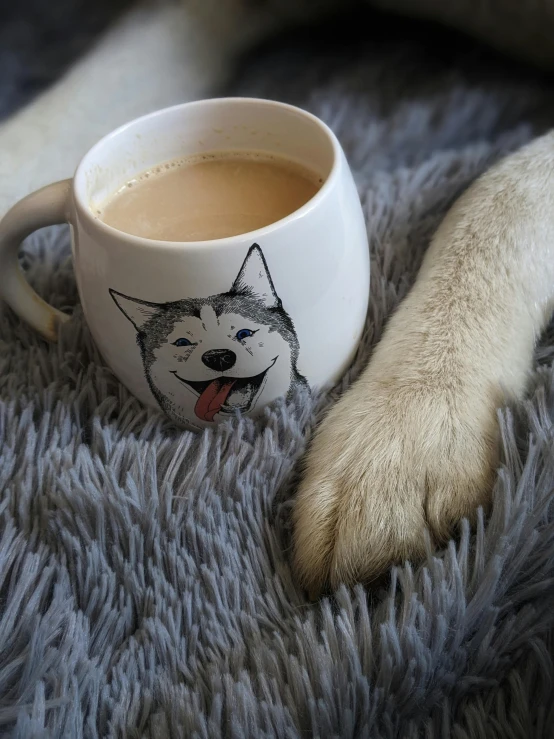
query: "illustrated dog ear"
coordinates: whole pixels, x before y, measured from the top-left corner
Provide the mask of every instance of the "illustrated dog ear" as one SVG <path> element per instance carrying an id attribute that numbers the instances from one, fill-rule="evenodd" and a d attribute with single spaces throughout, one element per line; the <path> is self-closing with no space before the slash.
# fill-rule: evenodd
<path id="1" fill-rule="evenodd" d="M 112 298 L 120 310 L 139 332 L 147 321 L 159 311 L 161 306 L 157 304 L 132 298 L 125 295 L 114 290 L 110 289 L 109 291 Z"/>
<path id="2" fill-rule="evenodd" d="M 281 301 L 277 295 L 262 251 L 258 244 L 253 244 L 250 248 L 230 292 L 247 295 L 255 298 L 263 302 L 266 307 L 271 308 L 281 308 Z"/>

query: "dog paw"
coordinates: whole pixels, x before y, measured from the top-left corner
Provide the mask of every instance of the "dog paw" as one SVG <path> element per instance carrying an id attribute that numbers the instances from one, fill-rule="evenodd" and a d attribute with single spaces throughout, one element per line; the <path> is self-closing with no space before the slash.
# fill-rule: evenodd
<path id="1" fill-rule="evenodd" d="M 294 562 L 297 578 L 313 594 L 329 586 L 358 581 L 369 582 L 379 577 L 393 564 L 422 558 L 425 553 L 426 527 L 435 543 L 444 542 L 460 518 L 474 515 L 477 507 L 488 504 L 497 454 L 497 427 L 495 398 L 454 376 L 442 388 L 423 375 L 390 371 L 389 377 L 371 367 L 329 413 L 318 430 L 306 460 L 305 472 L 295 504 Z"/>

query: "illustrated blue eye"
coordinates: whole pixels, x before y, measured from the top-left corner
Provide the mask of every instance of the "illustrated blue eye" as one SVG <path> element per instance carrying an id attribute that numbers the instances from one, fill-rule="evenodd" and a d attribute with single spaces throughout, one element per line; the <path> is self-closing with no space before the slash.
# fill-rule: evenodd
<path id="1" fill-rule="evenodd" d="M 173 342 L 175 346 L 180 347 L 184 347 L 191 346 L 192 342 L 187 339 L 183 337 L 178 339 L 174 342 Z"/>
<path id="2" fill-rule="evenodd" d="M 236 337 L 237 340 L 242 341 L 249 337 L 253 336 L 254 332 L 248 329 L 242 329 L 237 332 Z"/>

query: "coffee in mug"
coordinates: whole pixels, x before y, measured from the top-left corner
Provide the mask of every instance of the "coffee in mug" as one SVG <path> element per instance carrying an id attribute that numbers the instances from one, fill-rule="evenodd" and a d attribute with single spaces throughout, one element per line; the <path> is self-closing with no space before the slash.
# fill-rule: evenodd
<path id="1" fill-rule="evenodd" d="M 164 411 L 173 422 L 198 431 L 238 414 L 257 415 L 276 398 L 290 396 L 298 388 L 323 386 L 337 381 L 352 360 L 365 323 L 369 292 L 369 253 L 363 213 L 350 169 L 336 137 L 320 119 L 295 107 L 267 100 L 232 98 L 194 102 L 162 110 L 132 121 L 99 141 L 84 157 L 72 179 L 52 184 L 19 201 L 0 222 L 0 295 L 21 318 L 47 339 L 55 342 L 68 316 L 43 301 L 27 283 L 17 261 L 21 241 L 34 230 L 53 223 L 70 222 L 76 279 L 84 315 L 96 345 L 110 369 L 143 402 Z M 198 184 L 192 196 L 209 203 L 218 183 L 226 199 L 234 198 L 227 223 L 216 223 L 218 211 L 205 212 L 201 223 L 190 225 L 193 209 L 186 209 L 178 180 L 182 177 Z M 137 193 L 159 190 L 182 206 L 187 218 L 162 227 L 156 215 L 164 205 L 147 196 L 139 207 L 129 199 L 127 221 L 119 221 L 128 193 L 113 195 L 131 181 Z M 156 171 L 162 162 L 210 162 L 201 168 L 206 189 L 202 196 L 197 175 L 189 165 Z M 249 197 L 229 187 L 229 167 L 246 167 L 238 177 Z M 238 222 L 253 200 L 260 204 L 254 215 L 264 221 Z M 271 188 L 272 195 L 256 198 L 263 182 L 280 183 Z M 155 173 L 152 183 L 142 173 Z M 228 152 L 212 158 L 213 152 Z"/>
<path id="2" fill-rule="evenodd" d="M 282 219 L 305 205 L 319 190 L 322 178 L 317 174 L 284 157 L 257 152 L 228 152 L 222 151 L 203 154 L 159 164 L 123 184 L 98 210 L 98 216 L 107 224 L 126 233 L 151 239 L 186 242 L 224 238 L 257 230 Z"/>

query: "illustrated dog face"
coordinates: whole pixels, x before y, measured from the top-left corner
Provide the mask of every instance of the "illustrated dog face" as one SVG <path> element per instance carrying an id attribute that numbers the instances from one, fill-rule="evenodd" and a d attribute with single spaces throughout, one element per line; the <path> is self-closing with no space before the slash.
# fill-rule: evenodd
<path id="1" fill-rule="evenodd" d="M 261 249 L 255 243 L 249 250 L 237 277 L 229 291 L 201 299 L 196 298 L 158 304 L 126 296 L 113 290 L 109 292 L 121 311 L 135 327 L 147 381 L 161 408 L 176 422 L 202 426 L 210 424 L 218 414 L 249 413 L 259 404 L 288 393 L 293 384 L 306 381 L 296 370 L 299 347 L 293 324 L 276 293 Z"/>

